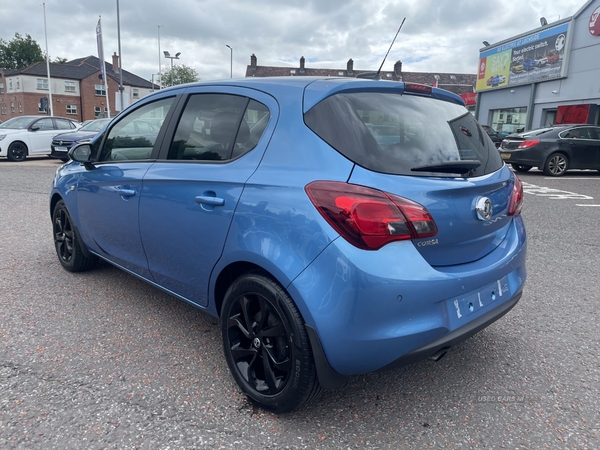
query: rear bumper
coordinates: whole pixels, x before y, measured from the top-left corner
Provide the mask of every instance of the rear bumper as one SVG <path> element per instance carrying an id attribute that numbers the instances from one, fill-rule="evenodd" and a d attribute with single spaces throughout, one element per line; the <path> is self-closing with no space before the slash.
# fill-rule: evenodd
<path id="1" fill-rule="evenodd" d="M 288 288 L 300 309 L 307 325 L 315 331 L 311 340 L 318 365 L 331 369 L 330 375 L 350 376 L 408 364 L 430 356 L 471 336 L 507 313 L 519 301 L 525 282 L 526 237 L 522 219 L 519 215 L 514 220 L 504 241 L 494 251 L 477 261 L 456 266 L 439 268 L 431 267 L 421 256 L 410 241 L 390 244 L 375 252 L 357 250 L 341 238 L 333 242 Z M 321 349 L 323 361 L 318 361 Z"/>
<path id="2" fill-rule="evenodd" d="M 472 321 L 460 328 L 455 330 L 432 342 L 409 352 L 386 366 L 384 369 L 399 368 L 422 360 L 431 357 L 438 355 L 472 336 L 487 327 L 510 311 L 518 302 L 523 294 L 519 292 L 503 304 Z"/>

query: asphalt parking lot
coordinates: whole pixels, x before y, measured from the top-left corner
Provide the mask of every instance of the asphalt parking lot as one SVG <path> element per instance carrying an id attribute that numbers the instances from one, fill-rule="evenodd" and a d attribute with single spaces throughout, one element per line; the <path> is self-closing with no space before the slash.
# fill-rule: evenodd
<path id="1" fill-rule="evenodd" d="M 0 448 L 68 449 L 73 448 L 157 449 L 232 448 L 240 449 L 389 448 L 521 448 L 600 449 L 600 324 L 598 283 L 600 242 L 600 172 L 575 171 L 560 179 L 551 179 L 537 171 L 519 175 L 526 190 L 524 213 L 528 234 L 528 281 L 522 300 L 507 316 L 455 348 L 437 363 L 426 361 L 398 370 L 355 377 L 343 388 L 325 392 L 319 401 L 293 414 L 277 416 L 252 407 L 237 389 L 222 355 L 220 332 L 215 319 L 107 264 L 85 274 L 71 274 L 62 269 L 54 253 L 48 204 L 49 187 L 60 162 L 41 157 L 16 164 L 0 159 L 0 211 L 4 226 L 0 249 Z"/>

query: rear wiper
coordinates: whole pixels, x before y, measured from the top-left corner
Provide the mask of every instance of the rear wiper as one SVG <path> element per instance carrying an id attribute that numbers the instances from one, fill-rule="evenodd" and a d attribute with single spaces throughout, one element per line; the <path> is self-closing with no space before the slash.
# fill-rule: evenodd
<path id="1" fill-rule="evenodd" d="M 411 168 L 411 171 L 426 172 L 453 173 L 463 174 L 471 171 L 478 168 L 482 163 L 478 160 L 462 160 L 458 161 L 448 161 L 436 164 L 430 164 L 417 167 Z"/>

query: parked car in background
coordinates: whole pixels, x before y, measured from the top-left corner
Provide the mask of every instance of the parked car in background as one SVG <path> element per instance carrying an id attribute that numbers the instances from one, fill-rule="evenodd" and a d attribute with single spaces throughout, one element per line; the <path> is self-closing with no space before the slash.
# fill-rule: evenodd
<path id="1" fill-rule="evenodd" d="M 51 157 L 60 159 L 65 162 L 69 160 L 68 155 L 68 151 L 75 144 L 89 141 L 105 127 L 112 119 L 106 118 L 87 121 L 77 130 L 73 132 L 60 133 L 53 137 L 51 144 Z"/>
<path id="2" fill-rule="evenodd" d="M 501 134 L 491 127 L 487 125 L 481 125 L 481 126 L 485 131 L 488 135 L 496 147 L 499 147 L 503 139 L 503 137 Z"/>
<path id="3" fill-rule="evenodd" d="M 44 116 L 18 116 L 10 119 L 0 125 L 0 157 L 6 157 L 11 161 L 21 161 L 25 160 L 27 156 L 46 155 L 50 155 L 52 138 L 60 131 L 75 130 L 79 128 L 80 124 L 72 120 L 60 117 Z"/>
<path id="4" fill-rule="evenodd" d="M 73 161 L 59 167 L 51 190 L 49 209 L 58 261 L 68 272 L 90 270 L 99 257 L 220 319 L 224 355 L 233 377 L 243 392 L 262 407 L 277 412 L 293 411 L 317 396 L 322 388 L 338 387 L 349 376 L 407 364 L 426 358 L 439 359 L 451 348 L 503 316 L 520 301 L 526 277 L 526 233 L 520 213 L 524 196 L 521 182 L 502 161 L 496 148 L 457 95 L 431 86 L 352 78 L 283 77 L 197 83 L 160 90 L 134 103 L 88 143 L 78 144 L 68 152 Z M 135 124 L 160 117 L 161 127 L 141 137 Z M 392 123 L 394 139 L 389 145 L 378 137 Z"/>
<path id="5" fill-rule="evenodd" d="M 570 169 L 595 169 L 600 170 L 600 127 L 591 125 L 557 125 L 511 135 L 503 140 L 499 149 L 501 157 L 507 164 L 511 164 L 514 169 L 519 172 L 527 172 L 533 167 L 537 167 L 543 170 L 547 176 L 562 176 Z"/>

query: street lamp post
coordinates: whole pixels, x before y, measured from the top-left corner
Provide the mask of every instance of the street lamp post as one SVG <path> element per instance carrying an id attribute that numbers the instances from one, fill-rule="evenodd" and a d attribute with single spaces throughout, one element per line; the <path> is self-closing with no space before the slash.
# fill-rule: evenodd
<path id="1" fill-rule="evenodd" d="M 229 45 L 226 44 L 226 48 L 227 46 L 230 50 L 230 78 L 232 78 L 232 62 L 233 48 Z"/>
<path id="2" fill-rule="evenodd" d="M 160 36 L 160 28 L 164 26 L 165 25 L 158 25 L 158 52 L 159 60 L 158 58 L 159 64 L 159 68 L 158 79 L 159 83 L 158 84 L 160 89 L 162 84 L 161 73 L 161 55 Z"/>
<path id="3" fill-rule="evenodd" d="M 170 74 L 171 82 L 171 86 L 173 86 L 173 60 L 178 59 L 181 54 L 181 52 L 176 53 L 176 55 L 172 57 L 168 51 L 165 51 L 163 52 L 165 57 L 166 58 L 171 60 L 171 70 Z"/>

